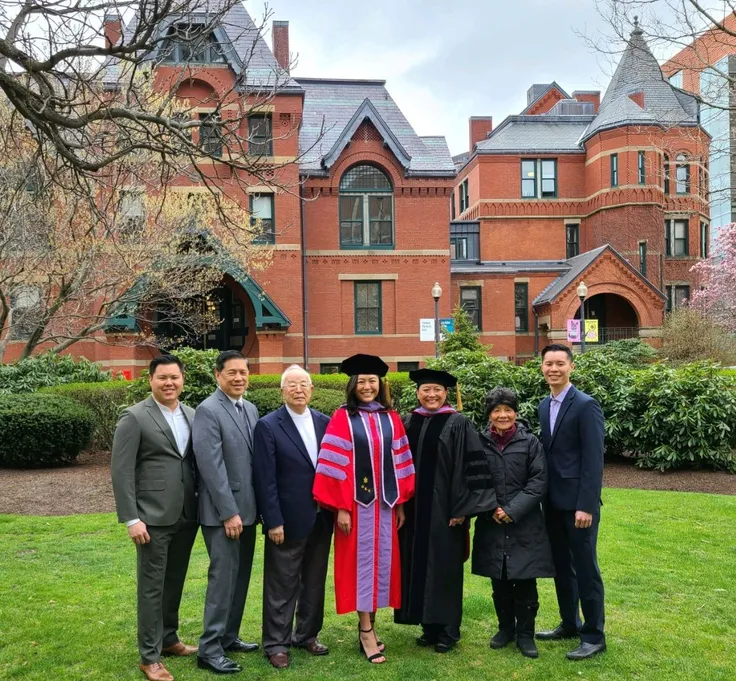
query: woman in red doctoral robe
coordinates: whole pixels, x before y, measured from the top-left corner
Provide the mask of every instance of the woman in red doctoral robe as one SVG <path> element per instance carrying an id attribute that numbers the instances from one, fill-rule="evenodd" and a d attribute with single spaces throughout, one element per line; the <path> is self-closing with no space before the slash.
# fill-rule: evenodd
<path id="1" fill-rule="evenodd" d="M 384 607 L 399 608 L 401 603 L 401 576 L 397 529 L 404 523 L 403 503 L 412 497 L 414 490 L 414 468 L 406 434 L 400 416 L 390 408 L 382 378 L 389 368 L 376 356 L 356 355 L 342 362 L 341 370 L 351 376 L 346 392 L 346 403 L 334 413 L 321 444 L 313 491 L 317 503 L 337 512 L 336 524 L 334 569 L 337 614 L 358 611 L 361 649 L 371 663 L 385 663 L 372 623 L 375 610 Z"/>

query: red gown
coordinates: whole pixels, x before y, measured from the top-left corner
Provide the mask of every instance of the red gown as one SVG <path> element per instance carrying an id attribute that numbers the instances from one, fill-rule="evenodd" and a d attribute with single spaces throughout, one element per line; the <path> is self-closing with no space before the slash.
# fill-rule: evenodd
<path id="1" fill-rule="evenodd" d="M 346 407 L 341 407 L 333 415 L 321 444 L 313 491 L 316 502 L 334 511 L 345 509 L 351 512 L 351 532 L 346 536 L 339 528 L 335 528 L 334 572 L 337 614 L 343 614 L 355 611 L 372 612 L 381 607 L 399 608 L 401 604 L 401 578 L 399 549 L 395 518 L 395 508 L 412 497 L 414 492 L 414 465 L 402 421 L 396 412 L 374 407 L 360 410 L 360 418 L 367 434 L 374 478 L 375 499 L 367 504 L 356 501 L 355 472 L 355 448 L 352 425 Z M 395 482 L 384 480 L 384 471 L 392 469 L 383 458 L 384 447 L 390 440 L 392 453 L 391 460 Z M 369 491 L 368 477 L 359 482 L 363 490 Z M 384 500 L 393 496 L 397 496 L 392 505 Z M 393 433 L 385 433 L 387 425 Z"/>

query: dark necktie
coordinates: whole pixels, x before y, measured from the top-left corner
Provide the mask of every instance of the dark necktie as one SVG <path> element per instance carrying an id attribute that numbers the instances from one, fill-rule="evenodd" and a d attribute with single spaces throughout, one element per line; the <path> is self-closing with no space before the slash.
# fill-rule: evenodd
<path id="1" fill-rule="evenodd" d="M 243 403 L 241 402 L 236 402 L 235 405 L 237 411 L 244 425 L 246 433 L 250 436 L 250 428 L 248 420 Z"/>

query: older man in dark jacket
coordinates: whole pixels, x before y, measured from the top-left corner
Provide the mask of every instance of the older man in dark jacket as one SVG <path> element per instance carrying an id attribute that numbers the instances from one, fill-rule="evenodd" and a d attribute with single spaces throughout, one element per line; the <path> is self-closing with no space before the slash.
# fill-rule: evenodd
<path id="1" fill-rule="evenodd" d="M 495 649 L 502 648 L 516 637 L 517 645 L 524 656 L 534 658 L 539 655 L 534 640 L 535 619 L 539 606 L 536 579 L 554 576 L 554 568 L 542 510 L 547 484 L 547 467 L 541 443 L 516 416 L 518 410 L 516 395 L 510 389 L 498 388 L 487 395 L 486 413 L 489 418 L 489 428 L 480 436 L 490 463 L 498 507 L 493 512 L 484 514 L 476 520 L 472 564 L 472 573 L 492 578 L 493 598 L 500 629 L 491 639 L 490 646 Z"/>
<path id="2" fill-rule="evenodd" d="M 267 538 L 264 551 L 263 609 L 263 649 L 273 667 L 280 669 L 290 666 L 289 651 L 292 645 L 306 649 L 312 655 L 326 655 L 329 649 L 317 639 L 323 623 L 325 588 L 334 518 L 332 513 L 317 506 L 312 493 L 319 448 L 329 421 L 326 415 L 307 407 L 312 393 L 312 383 L 309 373 L 294 364 L 282 374 L 281 385 L 284 406 L 257 421 L 254 436 L 254 481 L 257 500 Z M 296 631 L 292 627 L 296 611 Z"/>

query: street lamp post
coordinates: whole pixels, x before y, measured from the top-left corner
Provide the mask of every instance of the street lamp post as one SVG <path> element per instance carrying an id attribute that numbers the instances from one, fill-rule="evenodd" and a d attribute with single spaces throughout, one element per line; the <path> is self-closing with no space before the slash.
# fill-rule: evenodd
<path id="1" fill-rule="evenodd" d="M 432 287 L 431 294 L 434 300 L 434 307 L 435 317 L 434 321 L 435 329 L 435 357 L 439 358 L 440 331 L 439 312 L 439 301 L 442 294 L 442 289 L 439 282 L 435 282 L 434 286 Z"/>
<path id="2" fill-rule="evenodd" d="M 581 353 L 585 353 L 586 348 L 585 313 L 584 306 L 585 299 L 587 295 L 588 289 L 584 282 L 582 280 L 577 288 L 577 294 L 581 302 L 580 312 L 581 334 Z"/>

